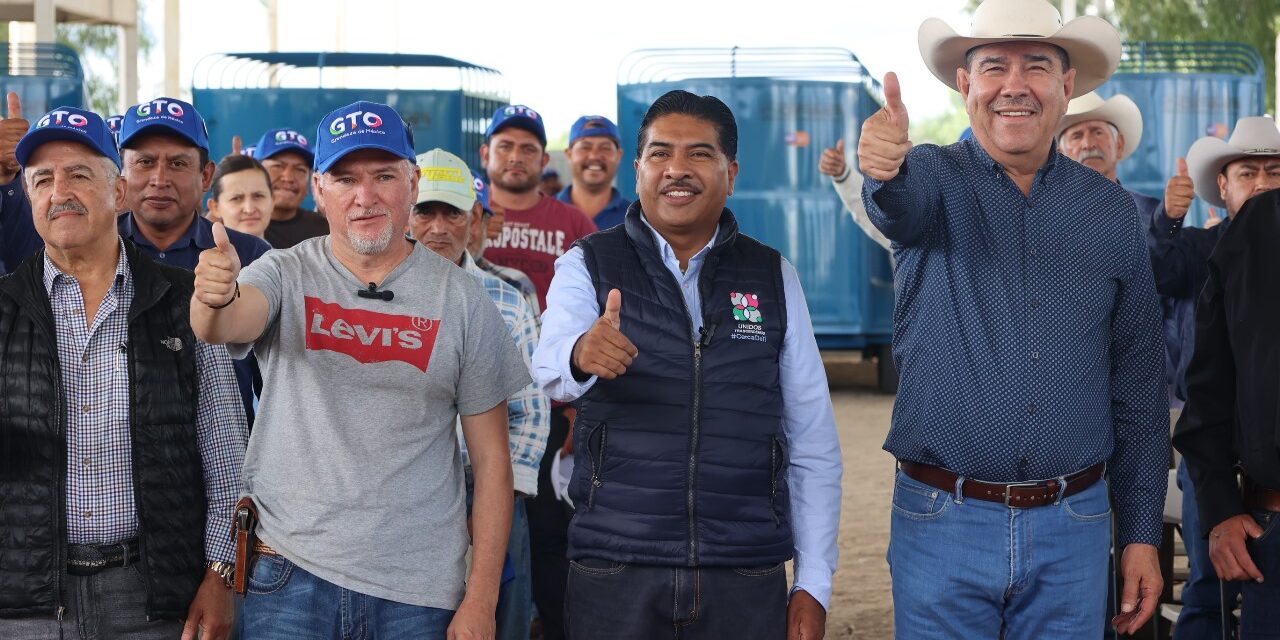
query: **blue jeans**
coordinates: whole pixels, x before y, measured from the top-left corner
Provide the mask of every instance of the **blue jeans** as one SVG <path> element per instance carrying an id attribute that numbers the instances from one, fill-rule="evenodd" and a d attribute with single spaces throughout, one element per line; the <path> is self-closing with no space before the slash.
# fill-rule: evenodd
<path id="1" fill-rule="evenodd" d="M 570 562 L 566 595 L 566 628 L 568 640 L 719 640 L 724 639 L 785 640 L 788 594 L 784 563 L 752 567 L 681 567 L 628 564 L 599 559 L 585 558 Z"/>
<path id="2" fill-rule="evenodd" d="M 514 568 L 514 578 L 501 584 L 496 611 L 497 630 L 496 635 L 497 640 L 528 640 L 530 633 L 530 622 L 532 614 L 532 588 L 531 584 L 529 530 L 525 499 L 516 499 L 513 510 L 512 525 L 507 552 L 507 558 Z"/>
<path id="3" fill-rule="evenodd" d="M 1240 624 L 1242 640 L 1280 639 L 1280 530 L 1280 512 L 1257 511 L 1252 514 L 1265 533 L 1259 538 L 1247 541 L 1248 550 L 1252 559 L 1264 577 L 1264 582 L 1228 583 L 1239 585 L 1243 595 Z"/>
<path id="4" fill-rule="evenodd" d="M 889 552 L 897 639 L 974 639 L 1035 640 L 1097 638 L 1103 630 L 1111 516 L 1107 484 L 1102 481 L 1053 505 L 1022 509 L 970 498 L 957 500 L 954 493 L 930 487 L 899 472 L 894 491 Z"/>
<path id="5" fill-rule="evenodd" d="M 1183 606 L 1173 630 L 1173 640 L 1222 640 L 1222 625 L 1221 588 L 1226 587 L 1228 599 L 1233 603 L 1240 592 L 1240 584 L 1232 582 L 1220 583 L 1210 557 L 1208 541 L 1202 536 L 1194 485 L 1189 475 L 1185 460 L 1181 460 L 1177 470 L 1177 483 L 1182 492 L 1182 534 L 1188 558 L 1189 574 L 1181 595 Z"/>
<path id="6" fill-rule="evenodd" d="M 405 604 L 365 595 L 336 586 L 309 573 L 281 556 L 258 554 L 250 567 L 243 613 L 243 637 L 255 640 L 370 640 L 387 638 L 404 639 L 444 639 L 455 611 Z"/>

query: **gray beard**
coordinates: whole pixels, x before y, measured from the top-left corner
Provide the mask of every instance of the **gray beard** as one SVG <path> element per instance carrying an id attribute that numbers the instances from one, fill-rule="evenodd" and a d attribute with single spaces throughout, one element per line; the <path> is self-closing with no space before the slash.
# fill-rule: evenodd
<path id="1" fill-rule="evenodd" d="M 384 230 L 376 237 L 368 237 L 359 235 L 349 232 L 347 233 L 348 239 L 352 247 L 358 254 L 365 255 L 376 255 L 385 252 L 389 246 L 394 236 L 394 233 L 391 225 L 387 225 Z"/>

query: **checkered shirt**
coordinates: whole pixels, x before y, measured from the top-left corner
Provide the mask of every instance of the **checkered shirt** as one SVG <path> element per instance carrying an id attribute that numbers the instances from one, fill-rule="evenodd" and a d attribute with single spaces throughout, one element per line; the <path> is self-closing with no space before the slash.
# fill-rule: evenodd
<path id="1" fill-rule="evenodd" d="M 529 497 L 536 496 L 538 472 L 549 434 L 549 400 L 534 381 L 508 398 L 509 444 L 513 467 L 515 490 Z M 484 270 L 464 252 L 462 267 L 479 280 L 498 309 L 527 367 L 531 369 L 531 359 L 537 345 L 539 330 L 535 315 L 519 292 L 500 278 Z"/>
<path id="2" fill-rule="evenodd" d="M 44 282 L 54 316 L 66 411 L 67 470 L 66 497 L 67 541 L 72 544 L 110 544 L 136 537 L 138 525 L 132 469 L 130 394 L 126 346 L 128 342 L 128 313 L 135 291 L 122 240 L 114 284 L 109 288 L 91 324 L 86 323 L 84 299 L 76 278 L 63 272 L 44 254 Z M 247 427 L 230 359 L 225 347 L 196 343 L 196 360 L 199 371 L 197 434 L 208 503 L 204 550 L 208 561 L 234 562 L 231 518 L 240 487 L 240 475 L 247 439 Z"/>

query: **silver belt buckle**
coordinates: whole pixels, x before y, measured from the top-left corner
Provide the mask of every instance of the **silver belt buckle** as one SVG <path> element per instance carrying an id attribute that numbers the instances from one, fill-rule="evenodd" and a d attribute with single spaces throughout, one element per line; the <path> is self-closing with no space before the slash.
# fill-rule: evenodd
<path id="1" fill-rule="evenodd" d="M 1015 506 L 1010 503 L 1012 498 L 1011 491 L 1016 488 L 1039 488 L 1044 483 L 1038 482 L 1024 482 L 1022 483 L 1011 483 L 1006 485 L 1004 493 L 1004 505 L 1008 508 L 1024 508 Z"/>

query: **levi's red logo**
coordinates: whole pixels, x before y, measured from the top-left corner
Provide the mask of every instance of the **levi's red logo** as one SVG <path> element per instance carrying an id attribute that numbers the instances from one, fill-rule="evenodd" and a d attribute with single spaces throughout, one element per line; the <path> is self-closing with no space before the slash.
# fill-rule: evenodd
<path id="1" fill-rule="evenodd" d="M 413 316 L 387 314 L 358 309 L 350 309 L 309 296 L 304 296 L 307 323 L 306 346 L 308 350 L 327 350 L 345 354 L 364 364 L 395 361 L 404 362 L 424 372 L 427 370 L 440 325 L 440 320 Z"/>

